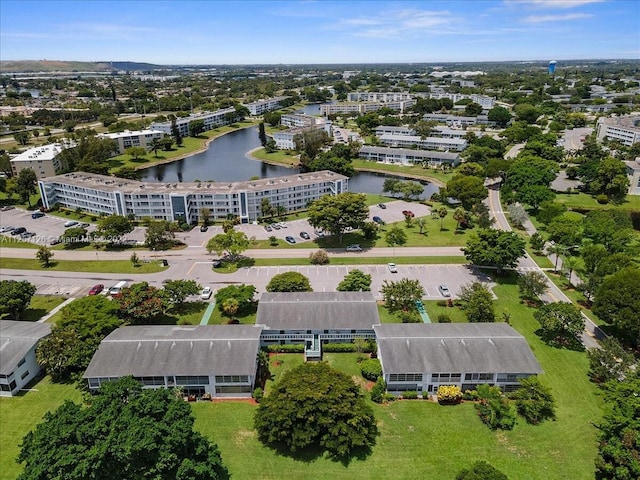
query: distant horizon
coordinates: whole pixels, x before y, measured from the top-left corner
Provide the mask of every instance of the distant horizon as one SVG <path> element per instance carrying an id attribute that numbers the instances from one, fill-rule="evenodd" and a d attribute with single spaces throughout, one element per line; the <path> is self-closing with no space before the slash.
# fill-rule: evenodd
<path id="1" fill-rule="evenodd" d="M 476 63 L 522 61 L 607 59 L 634 60 L 640 58 L 640 2 L 620 0 L 409 0 L 387 1 L 281 0 L 244 2 L 233 0 L 207 2 L 188 0 L 127 1 L 1 0 L 0 5 L 0 50 L 5 61 L 24 59 L 73 58 L 83 62 L 97 62 L 96 58 L 130 58 L 129 62 L 142 62 L 160 65 L 270 65 L 416 63 Z"/>

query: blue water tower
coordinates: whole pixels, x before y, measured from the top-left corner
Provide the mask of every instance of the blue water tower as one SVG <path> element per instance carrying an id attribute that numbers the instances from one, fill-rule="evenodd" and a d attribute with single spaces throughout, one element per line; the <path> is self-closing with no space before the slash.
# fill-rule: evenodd
<path id="1" fill-rule="evenodd" d="M 549 62 L 548 69 L 548 73 L 551 75 L 555 73 L 555 70 L 557 62 L 554 60 L 553 60 Z"/>

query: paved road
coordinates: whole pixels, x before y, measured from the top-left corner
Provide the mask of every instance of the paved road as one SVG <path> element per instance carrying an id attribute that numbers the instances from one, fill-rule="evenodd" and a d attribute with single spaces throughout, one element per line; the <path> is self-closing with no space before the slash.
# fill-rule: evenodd
<path id="1" fill-rule="evenodd" d="M 494 184 L 489 190 L 488 203 L 490 213 L 496 220 L 493 227 L 503 230 L 511 231 L 512 230 L 504 213 L 501 208 L 498 184 Z M 586 348 L 600 348 L 596 339 L 604 338 L 606 335 L 596 324 L 583 314 L 585 321 L 585 330 L 581 336 L 581 341 Z M 548 290 L 541 298 L 545 303 L 562 302 L 572 302 L 552 281 L 548 280 Z M 517 269 L 522 272 L 531 271 L 537 271 L 545 273 L 528 254 L 519 260 Z M 535 227 L 529 222 L 525 227 L 529 233 L 535 232 Z M 528 231 L 533 228 L 533 232 Z M 552 261 L 556 261 L 553 257 Z"/>

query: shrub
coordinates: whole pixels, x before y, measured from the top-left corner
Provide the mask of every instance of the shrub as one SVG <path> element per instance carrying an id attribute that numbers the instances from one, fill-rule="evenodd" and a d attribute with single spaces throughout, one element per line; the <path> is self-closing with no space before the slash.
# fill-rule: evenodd
<path id="1" fill-rule="evenodd" d="M 264 394 L 262 388 L 258 387 L 254 389 L 253 394 L 253 398 L 259 403 L 263 397 Z"/>
<path id="2" fill-rule="evenodd" d="M 333 353 L 352 353 L 356 352 L 356 346 L 352 343 L 328 343 L 324 344 L 322 348 L 324 352 Z"/>
<path id="3" fill-rule="evenodd" d="M 402 310 L 399 312 L 399 316 L 403 324 L 404 323 L 419 323 L 421 322 L 421 318 L 417 311 L 413 310 Z"/>
<path id="4" fill-rule="evenodd" d="M 465 390 L 462 397 L 463 400 L 472 401 L 478 400 L 478 394 L 476 390 Z"/>
<path id="5" fill-rule="evenodd" d="M 555 402 L 548 387 L 542 385 L 537 377 L 533 376 L 525 379 L 520 379 L 520 388 L 510 394 L 510 398 L 515 401 L 516 411 L 530 424 L 538 424 L 547 419 L 555 419 Z"/>
<path id="6" fill-rule="evenodd" d="M 447 301 L 445 300 L 438 300 L 437 302 L 437 306 L 444 307 L 448 306 L 447 305 Z"/>
<path id="7" fill-rule="evenodd" d="M 408 400 L 418 399 L 418 395 L 417 391 L 406 391 L 402 393 L 402 398 Z"/>
<path id="8" fill-rule="evenodd" d="M 273 246 L 277 246 L 278 244 L 278 238 L 275 236 L 270 236 L 269 239 L 270 245 Z"/>
<path id="9" fill-rule="evenodd" d="M 437 395 L 438 403 L 447 405 L 460 403 L 462 399 L 462 393 L 460 387 L 453 385 L 442 385 L 438 387 Z"/>
<path id="10" fill-rule="evenodd" d="M 442 313 L 440 313 L 437 317 L 437 322 L 440 323 L 451 323 L 451 319 L 449 315 Z"/>
<path id="11" fill-rule="evenodd" d="M 379 376 L 374 386 L 372 387 L 370 395 L 371 395 L 371 400 L 376 403 L 382 403 L 386 394 L 386 383 L 383 377 Z"/>
<path id="12" fill-rule="evenodd" d="M 380 361 L 377 359 L 369 359 L 364 361 L 360 365 L 361 369 L 361 373 L 364 378 L 372 381 L 376 381 L 382 374 L 382 369 Z"/>
<path id="13" fill-rule="evenodd" d="M 309 258 L 312 264 L 317 265 L 323 265 L 328 264 L 330 263 L 330 259 L 326 251 L 324 250 L 318 250 L 314 252 L 312 252 L 309 256 Z"/>
<path id="14" fill-rule="evenodd" d="M 304 353 L 304 344 L 284 344 L 282 345 L 270 345 L 266 347 L 269 352 L 286 353 Z"/>
<path id="15" fill-rule="evenodd" d="M 486 385 L 479 385 L 477 390 L 479 398 L 479 402 L 476 406 L 478 414 L 483 422 L 493 430 L 500 429 L 507 430 L 511 430 L 515 425 L 517 417 L 516 410 L 509 400 L 504 396 L 499 388 Z"/>
<path id="16" fill-rule="evenodd" d="M 603 194 L 600 194 L 596 196 L 596 201 L 600 204 L 607 204 L 609 201 L 609 199 L 607 195 Z"/>
<path id="17" fill-rule="evenodd" d="M 459 472 L 455 479 L 456 480 L 508 480 L 508 476 L 485 461 L 477 461 L 469 469 L 465 469 Z"/>

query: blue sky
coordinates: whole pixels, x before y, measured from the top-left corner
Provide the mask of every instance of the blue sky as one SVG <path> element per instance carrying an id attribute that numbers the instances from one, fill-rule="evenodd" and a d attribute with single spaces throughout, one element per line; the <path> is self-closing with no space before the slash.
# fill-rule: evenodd
<path id="1" fill-rule="evenodd" d="M 341 1 L 319 0 L 286 1 L 232 0 L 202 1 L 123 0 L 115 1 L 0 0 L 0 60 L 17 60 L 139 61 L 161 64 L 214 64 L 486 61 L 616 58 L 640 59 L 640 2 L 636 0 L 527 0 L 387 1 Z"/>

